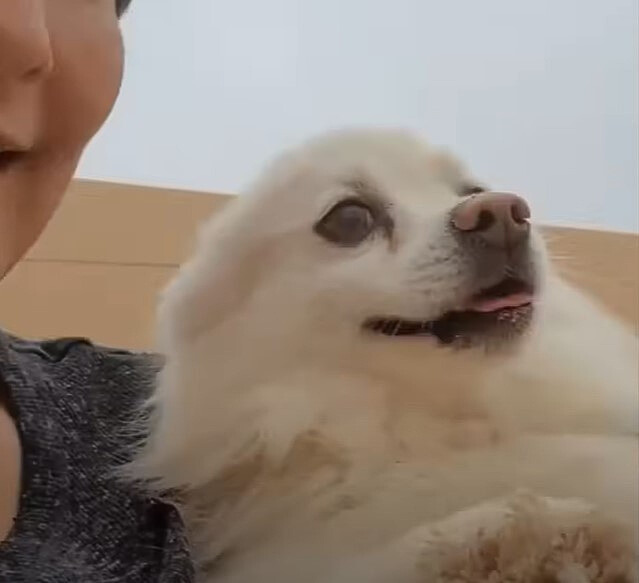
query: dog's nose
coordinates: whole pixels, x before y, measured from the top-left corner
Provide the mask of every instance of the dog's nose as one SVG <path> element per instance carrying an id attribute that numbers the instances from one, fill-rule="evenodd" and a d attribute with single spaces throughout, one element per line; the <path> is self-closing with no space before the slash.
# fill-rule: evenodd
<path id="1" fill-rule="evenodd" d="M 527 240 L 530 230 L 529 220 L 531 212 L 528 204 L 522 197 L 509 193 L 486 192 L 471 197 L 459 204 L 453 209 L 451 218 L 453 226 L 462 233 L 472 233 L 490 246 L 505 249 L 514 247 Z"/>

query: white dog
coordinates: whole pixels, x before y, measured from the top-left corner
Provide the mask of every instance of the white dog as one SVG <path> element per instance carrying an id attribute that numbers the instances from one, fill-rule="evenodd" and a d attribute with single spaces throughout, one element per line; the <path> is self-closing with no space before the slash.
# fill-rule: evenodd
<path id="1" fill-rule="evenodd" d="M 162 349 L 168 359 L 154 398 L 151 434 L 133 469 L 161 489 L 177 489 L 203 581 L 219 583 L 274 583 L 561 582 L 635 582 L 636 538 L 639 494 L 638 389 L 637 341 L 632 334 L 552 273 L 540 238 L 530 226 L 527 202 L 512 194 L 483 191 L 454 160 L 397 131 L 347 131 L 324 136 L 282 156 L 253 188 L 205 227 L 198 251 L 166 292 L 160 314 Z"/>

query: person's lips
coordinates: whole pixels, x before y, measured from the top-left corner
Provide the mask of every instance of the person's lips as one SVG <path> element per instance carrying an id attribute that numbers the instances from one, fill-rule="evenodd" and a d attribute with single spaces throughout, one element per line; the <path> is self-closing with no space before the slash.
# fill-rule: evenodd
<path id="1" fill-rule="evenodd" d="M 26 140 L 21 139 L 16 136 L 12 135 L 8 132 L 4 131 L 0 128 L 0 173 L 6 171 L 18 162 L 29 152 L 30 148 Z"/>

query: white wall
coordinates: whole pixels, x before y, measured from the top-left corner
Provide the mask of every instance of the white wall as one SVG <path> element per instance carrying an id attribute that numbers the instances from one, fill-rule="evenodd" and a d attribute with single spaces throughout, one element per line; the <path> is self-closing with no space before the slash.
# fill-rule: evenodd
<path id="1" fill-rule="evenodd" d="M 532 200 L 538 217 L 549 222 L 586 223 L 638 231 L 638 0 L 135 0 L 124 24 L 129 63 L 120 102 L 110 121 L 89 150 L 80 169 L 80 176 L 214 191 L 237 192 L 272 153 L 321 129 L 357 124 L 400 125 L 418 130 L 434 142 L 451 146 L 469 162 L 479 175 L 497 187 L 520 190 Z"/>

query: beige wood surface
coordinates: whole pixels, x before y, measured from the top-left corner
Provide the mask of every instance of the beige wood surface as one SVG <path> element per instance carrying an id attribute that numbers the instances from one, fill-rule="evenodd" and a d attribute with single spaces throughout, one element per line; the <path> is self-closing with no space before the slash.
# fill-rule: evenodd
<path id="1" fill-rule="evenodd" d="M 37 245 L 28 256 L 0 286 L 0 326 L 27 337 L 44 337 L 78 335 L 90 337 L 96 342 L 130 348 L 152 348 L 153 314 L 157 293 L 190 251 L 197 225 L 233 198 L 225 196 L 87 181 L 75 181 L 62 207 Z M 559 228 L 545 228 L 552 254 L 567 277 L 596 296 L 614 312 L 639 330 L 639 239 L 638 235 L 601 231 Z"/>

